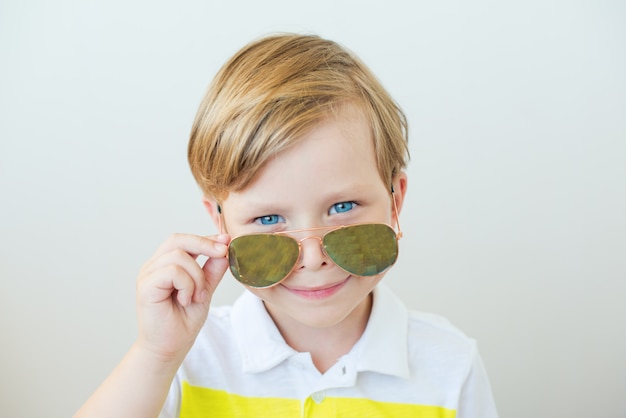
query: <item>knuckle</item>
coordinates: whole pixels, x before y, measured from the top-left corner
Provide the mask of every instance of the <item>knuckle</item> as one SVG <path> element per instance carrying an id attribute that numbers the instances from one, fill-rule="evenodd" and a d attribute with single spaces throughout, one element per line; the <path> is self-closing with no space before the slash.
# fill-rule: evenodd
<path id="1" fill-rule="evenodd" d="M 183 240 L 184 242 L 184 234 L 180 233 L 174 233 L 169 236 L 168 241 L 176 245 L 176 244 L 180 244 Z"/>
<path id="2" fill-rule="evenodd" d="M 172 252 L 173 256 L 177 259 L 187 258 L 189 257 L 189 253 L 183 249 L 179 247 L 176 247 Z"/>
<path id="3" fill-rule="evenodd" d="M 181 266 L 177 264 L 169 264 L 169 265 L 165 267 L 165 271 L 166 275 L 174 277 L 177 277 L 186 276 L 186 270 Z"/>

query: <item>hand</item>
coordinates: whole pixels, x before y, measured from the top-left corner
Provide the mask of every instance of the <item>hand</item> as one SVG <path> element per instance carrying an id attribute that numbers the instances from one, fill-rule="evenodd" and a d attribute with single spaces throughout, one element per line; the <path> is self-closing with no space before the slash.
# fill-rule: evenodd
<path id="1" fill-rule="evenodd" d="M 227 247 L 230 237 L 226 235 L 206 237 L 184 234 L 175 234 L 165 241 L 141 269 L 137 282 L 137 303 L 139 327 L 139 336 L 136 344 L 160 357 L 165 361 L 181 362 L 195 340 L 198 333 L 206 320 L 212 296 L 228 265 L 226 257 Z M 199 255 L 209 256 L 202 268 L 196 260 Z"/>

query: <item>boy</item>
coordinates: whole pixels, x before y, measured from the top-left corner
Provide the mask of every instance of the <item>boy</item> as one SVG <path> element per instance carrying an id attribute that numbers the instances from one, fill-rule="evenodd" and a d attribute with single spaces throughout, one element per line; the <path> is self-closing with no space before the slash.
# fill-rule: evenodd
<path id="1" fill-rule="evenodd" d="M 363 63 L 335 43 L 317 37 L 284 34 L 261 39 L 243 48 L 218 72 L 201 105 L 192 129 L 188 155 L 191 169 L 204 194 L 204 205 L 221 233 L 210 237 L 177 234 L 167 240 L 141 270 L 138 280 L 139 337 L 127 355 L 78 413 L 78 417 L 163 417 L 308 416 L 371 417 L 394 416 L 488 418 L 497 416 L 486 376 L 473 341 L 439 318 L 407 311 L 395 296 L 378 283 L 397 258 L 397 242 L 401 236 L 398 218 L 407 188 L 407 178 L 403 170 L 408 159 L 405 116 Z M 227 268 L 248 289 L 233 306 L 209 310 L 211 296 Z M 209 257 L 202 267 L 195 260 L 200 254 Z"/>

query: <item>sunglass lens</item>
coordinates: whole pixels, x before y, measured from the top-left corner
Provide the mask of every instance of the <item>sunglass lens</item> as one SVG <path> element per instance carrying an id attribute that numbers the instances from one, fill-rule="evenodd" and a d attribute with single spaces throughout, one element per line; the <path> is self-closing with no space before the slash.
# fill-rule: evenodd
<path id="1" fill-rule="evenodd" d="M 240 236 L 231 241 L 229 248 L 229 257 L 230 269 L 235 278 L 243 284 L 253 287 L 267 287 L 275 284 L 287 276 L 297 261 L 299 254 L 298 243 L 290 237 L 278 235 L 260 234 Z"/>
<path id="2" fill-rule="evenodd" d="M 398 247 L 395 233 L 391 227 L 383 224 L 365 224 L 341 228 L 324 235 L 324 248 L 329 257 L 341 268 L 357 276 L 371 276 L 379 274 L 395 263 L 398 253 Z"/>

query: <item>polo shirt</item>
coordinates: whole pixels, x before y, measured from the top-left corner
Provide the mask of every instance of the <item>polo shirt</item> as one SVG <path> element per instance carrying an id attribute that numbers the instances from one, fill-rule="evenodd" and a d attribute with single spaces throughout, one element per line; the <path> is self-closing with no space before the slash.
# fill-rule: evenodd
<path id="1" fill-rule="evenodd" d="M 488 379 L 477 350 L 475 341 L 467 337 L 444 319 L 436 315 L 411 311 L 384 285 L 380 284 L 374 289 L 372 310 L 365 331 L 349 353 L 343 356 L 323 375 L 317 370 L 309 353 L 296 351 L 287 345 L 260 299 L 247 291 L 230 307 L 212 308 L 206 323 L 176 375 L 161 413 L 160 418 L 233 417 L 355 417 L 496 418 L 497 414 Z"/>

